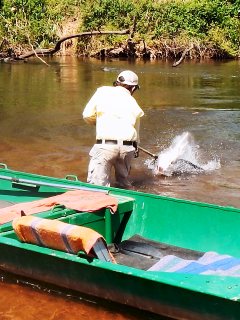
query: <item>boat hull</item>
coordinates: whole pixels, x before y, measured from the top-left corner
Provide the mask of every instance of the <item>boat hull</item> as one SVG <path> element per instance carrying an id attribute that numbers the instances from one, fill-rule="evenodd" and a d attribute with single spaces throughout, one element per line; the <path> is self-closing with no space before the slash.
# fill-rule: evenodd
<path id="1" fill-rule="evenodd" d="M 209 319 L 214 320 L 235 320 L 239 319 L 240 311 L 240 305 L 238 302 L 225 299 L 187 288 L 183 287 L 168 283 L 170 277 L 163 277 L 157 281 L 144 277 L 144 272 L 141 274 L 134 274 L 134 269 L 128 268 L 118 268 L 116 265 L 109 268 L 108 263 L 97 262 L 93 265 L 74 259 L 63 257 L 63 253 L 46 254 L 42 248 L 39 252 L 34 252 L 24 249 L 1 244 L 0 268 L 5 271 L 34 280 L 60 287 L 65 290 L 72 290 L 80 295 L 82 294 L 133 307 L 142 310 L 176 319 L 201 320 Z M 230 285 L 221 279 L 223 285 Z M 179 278 L 179 282 L 184 282 L 184 279 Z M 193 282 L 197 279 L 192 278 Z M 208 280 L 205 278 L 203 282 Z"/>
<path id="2" fill-rule="evenodd" d="M 142 270 L 124 265 L 107 262 L 96 259 L 91 259 L 86 255 L 77 255 L 32 244 L 20 242 L 12 228 L 11 223 L 0 226 L 0 269 L 28 279 L 56 286 L 65 290 L 72 290 L 80 295 L 86 295 L 125 305 L 175 319 L 202 320 L 240 320 L 240 277 L 190 274 L 169 272 L 153 272 Z M 199 203 L 147 194 L 126 190 L 98 187 L 119 199 L 118 212 L 113 216 L 107 208 L 94 213 L 78 212 L 61 207 L 40 215 L 45 218 L 52 219 L 58 219 L 65 222 L 89 227 L 99 232 L 107 239 L 107 243 L 120 242 L 136 234 L 158 241 L 189 249 L 202 251 L 213 250 L 222 254 L 226 253 L 240 258 L 239 245 L 240 212 L 239 208 L 221 207 L 203 203 Z M 8 178 L 13 176 L 16 183 L 16 177 L 31 181 L 41 182 L 40 190 L 29 188 L 25 191 L 20 190 L 20 186 L 12 186 L 11 181 L 0 182 L 0 199 L 9 203 L 13 200 L 21 202 L 28 201 L 63 192 L 62 185 L 71 188 L 71 185 L 87 188 L 94 188 L 84 183 L 34 175 L 13 171 L 3 168 L 0 173 Z"/>

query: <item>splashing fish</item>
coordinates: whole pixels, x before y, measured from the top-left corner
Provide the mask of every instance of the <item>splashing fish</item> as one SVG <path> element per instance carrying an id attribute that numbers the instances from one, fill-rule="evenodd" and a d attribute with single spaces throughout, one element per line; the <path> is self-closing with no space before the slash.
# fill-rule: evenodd
<path id="1" fill-rule="evenodd" d="M 198 152 L 199 146 L 195 144 L 193 137 L 189 132 L 185 132 L 175 137 L 170 146 L 161 152 L 159 154 L 155 163 L 154 167 L 152 168 L 155 175 L 161 175 L 170 176 L 174 174 L 191 173 L 201 173 L 206 171 L 207 169 L 210 170 L 208 164 L 203 165 L 199 164 L 198 157 Z M 214 168 L 215 170 L 221 163 L 216 164 Z"/>

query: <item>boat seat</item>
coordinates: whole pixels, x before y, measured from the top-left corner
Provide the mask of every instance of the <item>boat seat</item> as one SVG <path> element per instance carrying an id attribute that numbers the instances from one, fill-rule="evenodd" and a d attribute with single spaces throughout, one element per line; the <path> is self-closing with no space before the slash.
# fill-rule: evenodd
<path id="1" fill-rule="evenodd" d="M 91 228 L 95 228 L 95 225 L 98 224 L 97 230 L 103 235 L 107 242 L 107 243 L 111 243 L 116 235 L 116 231 L 122 221 L 127 221 L 127 220 L 132 212 L 135 200 L 129 197 L 123 196 L 113 193 L 109 194 L 110 198 L 115 198 L 118 204 L 115 213 L 113 214 L 108 206 L 106 207 L 99 208 L 94 204 L 95 207 L 91 211 L 71 209 L 67 206 L 60 204 L 55 205 L 54 207 L 46 211 L 39 207 L 40 212 L 33 213 L 35 215 L 42 218 L 63 220 L 68 223 L 73 224 L 85 226 Z M 17 211 L 10 207 L 11 211 L 14 211 L 11 218 L 6 206 L 15 205 L 9 202 L 9 205 L 4 205 L 5 211 L 0 214 L 0 233 L 6 232 L 12 230 L 12 219 L 20 215 L 22 211 L 27 212 L 24 211 L 21 203 L 15 204 L 19 207 Z M 5 216 L 5 221 L 9 221 L 4 223 L 3 218 Z M 95 194 L 94 193 L 93 203 L 95 198 Z M 36 199 L 31 202 L 36 202 Z"/>
<path id="2" fill-rule="evenodd" d="M 23 242 L 58 250 L 73 254 L 77 254 L 81 252 L 90 257 L 97 258 L 104 261 L 114 262 L 114 260 L 109 252 L 104 238 L 99 233 L 92 229 L 63 222 L 62 221 L 45 219 L 33 216 L 25 216 L 13 220 L 13 228 L 19 240 Z"/>

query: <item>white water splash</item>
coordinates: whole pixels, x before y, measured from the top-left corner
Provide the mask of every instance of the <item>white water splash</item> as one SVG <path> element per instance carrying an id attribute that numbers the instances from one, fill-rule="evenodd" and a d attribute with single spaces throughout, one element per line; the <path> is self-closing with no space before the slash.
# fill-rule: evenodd
<path id="1" fill-rule="evenodd" d="M 213 159 L 205 163 L 201 163 L 200 159 L 200 153 L 199 146 L 195 142 L 193 136 L 189 132 L 185 132 L 180 135 L 176 136 L 173 140 L 170 146 L 158 154 L 158 158 L 156 162 L 151 161 L 147 163 L 148 167 L 152 170 L 155 175 L 161 174 L 166 176 L 170 176 L 177 173 L 179 174 L 186 173 L 198 173 L 215 170 L 221 168 L 219 159 Z"/>

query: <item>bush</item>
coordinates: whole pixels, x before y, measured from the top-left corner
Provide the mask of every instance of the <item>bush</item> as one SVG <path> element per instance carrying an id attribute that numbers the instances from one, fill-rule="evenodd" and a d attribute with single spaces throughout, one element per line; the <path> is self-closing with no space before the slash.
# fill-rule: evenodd
<path id="1" fill-rule="evenodd" d="M 116 0 L 113 2 L 110 0 L 97 0 L 95 1 L 86 1 L 86 6 L 83 12 L 83 22 L 82 26 L 83 30 L 104 29 L 108 29 L 109 25 L 113 26 L 118 29 L 128 28 L 132 25 L 135 18 L 137 22 L 136 28 L 138 37 L 149 40 L 153 39 L 157 40 L 163 38 L 168 39 L 181 38 L 181 34 L 187 35 L 190 41 L 192 39 L 205 42 L 211 38 L 212 43 L 217 40 L 215 44 L 219 47 L 224 47 L 227 54 L 231 55 L 239 49 L 239 33 L 240 29 L 237 17 L 240 1 L 212 0 L 193 0 L 183 1 L 177 0 L 159 1 L 141 0 L 137 1 L 121 0 Z M 221 37 L 212 36 L 215 28 Z"/>
<path id="2" fill-rule="evenodd" d="M 12 46 L 29 44 L 30 41 L 33 45 L 40 44 L 46 38 L 50 39 L 52 35 L 50 31 L 52 29 L 47 30 L 48 22 L 46 18 L 46 0 L 36 0 L 26 1 L 18 0 L 10 1 L 6 0 L 3 5 L 1 13 L 1 21 L 2 19 L 1 28 L 2 32 L 9 43 Z"/>
<path id="3" fill-rule="evenodd" d="M 79 23 L 79 30 L 83 31 L 121 29 L 132 28 L 135 20 L 137 25 L 134 35 L 135 41 L 144 39 L 146 43 L 153 44 L 162 41 L 172 43 L 175 39 L 180 46 L 183 38 L 183 44 L 196 42 L 203 45 L 207 43 L 229 56 L 238 55 L 239 47 L 240 20 L 238 18 L 238 11 L 240 7 L 240 0 L 154 0 L 39 0 L 0 0 L 1 11 L 0 18 L 0 36 L 8 41 L 9 46 L 29 45 L 29 42 L 35 46 L 49 46 L 56 42 L 59 32 L 66 20 L 77 16 Z M 81 41 L 82 50 L 86 50 L 90 43 L 97 47 L 97 43 L 104 45 L 113 45 L 120 41 L 118 36 L 108 36 L 97 40 L 90 37 Z"/>
<path id="4" fill-rule="evenodd" d="M 56 1 L 50 0 L 5 0 L 2 4 L 0 19 L 0 35 L 7 40 L 8 44 L 12 47 L 29 45 L 30 44 L 35 47 L 42 46 L 49 46 L 56 42 L 57 38 L 57 30 L 62 21 L 69 15 L 70 17 L 74 12 L 75 8 L 79 5 L 80 1 L 72 0 L 60 0 Z"/>

